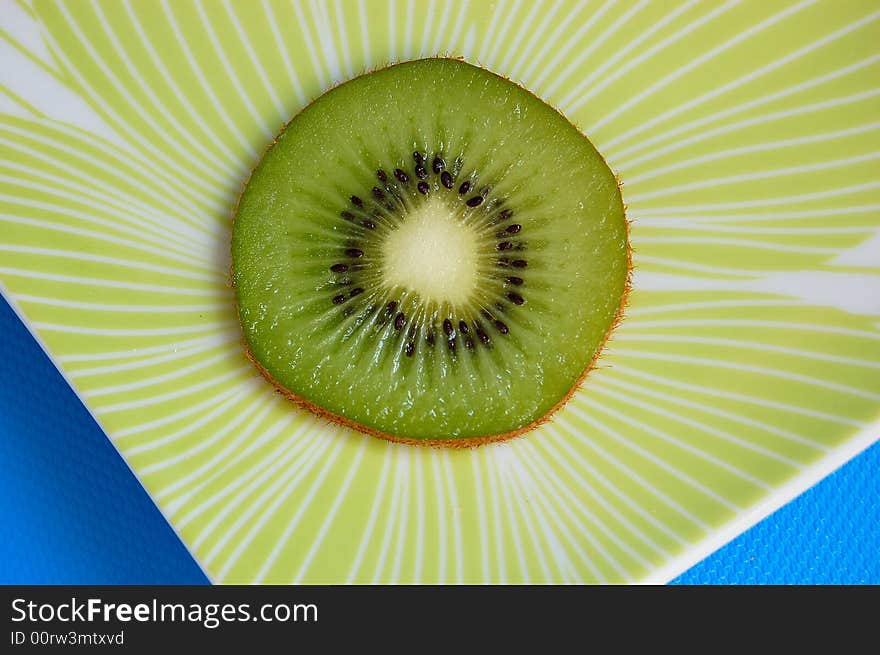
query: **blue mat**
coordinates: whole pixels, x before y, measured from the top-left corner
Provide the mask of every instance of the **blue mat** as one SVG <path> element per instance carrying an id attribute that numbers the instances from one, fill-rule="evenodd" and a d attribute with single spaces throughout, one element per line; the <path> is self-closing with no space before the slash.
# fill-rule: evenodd
<path id="1" fill-rule="evenodd" d="M 0 517 L 5 532 L 0 542 L 0 584 L 205 584 L 206 578 L 113 447 L 5 301 L 0 298 Z M 677 584 L 880 584 L 880 447 L 878 443 L 830 477 L 673 581 Z"/>
<path id="2" fill-rule="evenodd" d="M 676 579 L 673 584 L 880 584 L 880 443 L 874 445 L 815 486 Z"/>
<path id="3" fill-rule="evenodd" d="M 0 485 L 0 516 L 4 532 L 0 543 L 0 584 L 204 584 L 208 581 L 115 449 L 6 302 L 0 297 Z"/>

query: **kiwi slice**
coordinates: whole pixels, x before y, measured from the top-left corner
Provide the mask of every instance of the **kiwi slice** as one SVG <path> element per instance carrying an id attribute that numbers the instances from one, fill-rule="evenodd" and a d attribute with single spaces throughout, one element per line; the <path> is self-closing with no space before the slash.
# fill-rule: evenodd
<path id="1" fill-rule="evenodd" d="M 280 391 L 316 413 L 376 436 L 401 441 L 459 446 L 510 438 L 542 422 L 567 400 L 587 374 L 618 317 L 627 290 L 630 259 L 624 207 L 616 177 L 587 138 L 554 109 L 508 79 L 457 59 L 427 59 L 394 65 L 353 79 L 323 94 L 288 123 L 255 168 L 236 208 L 232 241 L 233 275 L 240 319 L 251 359 Z"/>

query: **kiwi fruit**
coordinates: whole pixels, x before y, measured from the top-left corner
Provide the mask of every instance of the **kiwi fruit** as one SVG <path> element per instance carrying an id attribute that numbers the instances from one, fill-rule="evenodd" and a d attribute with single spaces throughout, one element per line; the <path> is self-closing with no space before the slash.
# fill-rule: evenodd
<path id="1" fill-rule="evenodd" d="M 624 206 L 617 178 L 588 139 L 560 113 L 512 81 L 458 59 L 432 58 L 397 64 L 362 75 L 324 93 L 287 123 L 254 170 L 235 209 L 232 239 L 233 283 L 248 355 L 264 376 L 284 394 L 321 416 L 385 439 L 421 444 L 467 446 L 513 437 L 543 422 L 571 396 L 590 369 L 620 315 L 628 286 L 630 254 Z"/>

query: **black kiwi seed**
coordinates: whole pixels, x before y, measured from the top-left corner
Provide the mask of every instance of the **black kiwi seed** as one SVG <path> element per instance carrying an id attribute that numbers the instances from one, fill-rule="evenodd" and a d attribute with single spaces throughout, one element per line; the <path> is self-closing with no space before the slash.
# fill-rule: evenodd
<path id="1" fill-rule="evenodd" d="M 428 331 L 426 335 L 426 340 L 428 344 L 433 346 L 435 342 L 435 331 L 433 327 L 428 330 Z"/>
<path id="2" fill-rule="evenodd" d="M 343 303 L 346 299 L 346 296 L 343 294 L 341 294 L 334 297 L 333 296 L 332 302 L 335 304 L 339 304 Z"/>
<path id="3" fill-rule="evenodd" d="M 469 337 L 469 336 L 465 338 L 465 345 L 468 350 L 473 350 L 474 348 L 474 343 L 471 337 Z"/>
<path id="4" fill-rule="evenodd" d="M 440 178 L 441 183 L 444 187 L 448 189 L 452 189 L 454 185 L 454 180 L 451 174 L 447 171 L 443 171 Z"/>
<path id="5" fill-rule="evenodd" d="M 395 301 L 390 301 L 386 306 L 385 311 L 388 316 L 389 316 L 394 313 L 398 305 L 399 304 Z"/>
<path id="6" fill-rule="evenodd" d="M 454 354 L 456 350 L 456 341 L 454 337 L 448 340 L 448 346 L 450 351 Z"/>
<path id="7" fill-rule="evenodd" d="M 330 267 L 330 271 L 337 273 L 343 273 L 349 270 L 349 266 L 345 264 L 339 263 L 340 264 L 335 264 Z"/>
<path id="8" fill-rule="evenodd" d="M 355 248 L 349 248 L 345 250 L 345 254 L 349 257 L 354 258 L 359 258 L 363 256 L 363 251 L 359 249 Z"/>
<path id="9" fill-rule="evenodd" d="M 424 162 L 424 157 L 421 152 L 417 151 L 413 152 L 413 157 L 416 163 L 420 164 Z"/>
<path id="10" fill-rule="evenodd" d="M 364 207 L 363 206 L 363 202 L 362 199 L 355 195 L 352 195 L 350 198 L 351 202 L 356 206 L 360 208 Z"/>
<path id="11" fill-rule="evenodd" d="M 512 292 L 507 294 L 508 299 L 512 302 L 517 305 L 521 305 L 525 302 L 522 296 L 514 292 Z"/>
<path id="12" fill-rule="evenodd" d="M 509 226 L 508 226 L 505 231 L 509 234 L 515 234 L 520 232 L 522 228 L 523 227 L 519 224 L 513 224 Z"/>
<path id="13" fill-rule="evenodd" d="M 449 319 L 445 319 L 443 323 L 443 327 L 445 334 L 449 337 L 453 336 L 454 329 L 452 323 Z"/>
<path id="14" fill-rule="evenodd" d="M 476 207 L 483 203 L 484 197 L 478 195 L 467 200 L 466 204 L 470 207 Z"/>
<path id="15" fill-rule="evenodd" d="M 372 189 L 372 193 L 374 197 L 378 200 L 382 200 L 385 198 L 385 194 L 382 190 L 377 187 L 373 187 Z"/>
<path id="16" fill-rule="evenodd" d="M 405 355 L 409 357 L 413 355 L 415 347 L 413 342 L 408 342 L 405 346 Z"/>
<path id="17" fill-rule="evenodd" d="M 340 215 L 344 219 L 351 221 L 355 220 L 356 218 L 353 214 L 348 211 L 342 211 Z"/>
<path id="18" fill-rule="evenodd" d="M 432 163 L 432 169 L 435 174 L 438 174 L 445 169 L 445 162 L 442 158 L 438 156 L 439 157 L 435 157 Z"/>
<path id="19" fill-rule="evenodd" d="M 514 247 L 512 243 L 508 241 L 504 241 L 497 244 L 496 248 L 498 249 L 496 250 L 503 251 L 510 250 Z"/>
<path id="20" fill-rule="evenodd" d="M 384 170 L 380 169 L 378 169 L 376 175 L 377 173 L 377 177 L 382 183 L 387 182 L 388 178 L 387 175 Z"/>
<path id="21" fill-rule="evenodd" d="M 352 298 L 359 295 L 364 292 L 364 289 L 360 287 L 356 287 L 349 292 L 349 297 Z"/>
<path id="22" fill-rule="evenodd" d="M 519 277 L 512 276 L 506 278 L 506 282 L 513 285 L 519 286 L 523 284 L 524 280 L 523 279 Z"/>
<path id="23" fill-rule="evenodd" d="M 361 222 L 362 226 L 368 229 L 373 230 L 376 228 L 376 223 L 370 220 L 365 220 Z"/>
<path id="24" fill-rule="evenodd" d="M 409 180 L 409 176 L 402 170 L 398 168 L 394 172 L 395 177 L 402 183 L 407 183 Z"/>
<path id="25" fill-rule="evenodd" d="M 428 173 L 425 167 L 421 163 L 415 167 L 415 172 L 418 178 L 423 180 L 428 177 Z"/>
<path id="26" fill-rule="evenodd" d="M 487 345 L 491 342 L 489 337 L 479 324 L 476 324 L 476 328 L 475 330 L 477 336 L 484 345 Z"/>
<path id="27" fill-rule="evenodd" d="M 463 320 L 459 320 L 459 327 L 460 331 L 464 334 L 468 334 L 469 330 L 467 323 Z"/>
<path id="28" fill-rule="evenodd" d="M 513 211 L 510 209 L 506 209 L 502 211 L 501 211 L 499 216 L 502 221 L 506 221 L 507 220 L 513 216 Z"/>
<path id="29" fill-rule="evenodd" d="M 501 334 L 508 334 L 509 330 L 508 326 L 503 322 L 499 320 L 495 320 L 495 325 L 498 330 Z"/>
<path id="30" fill-rule="evenodd" d="M 459 190 L 459 194 L 463 195 L 467 193 L 471 188 L 471 184 L 469 181 L 465 181 L 460 185 Z"/>
<path id="31" fill-rule="evenodd" d="M 418 191 L 424 195 L 428 195 L 430 188 L 427 182 L 422 181 L 418 183 L 417 187 Z"/>
<path id="32" fill-rule="evenodd" d="M 395 330 L 401 330 L 404 325 L 406 321 L 406 318 L 403 312 L 399 312 L 395 317 L 394 326 Z"/>
<path id="33" fill-rule="evenodd" d="M 512 263 L 513 266 L 517 268 L 526 268 L 527 266 L 527 261 L 525 260 L 514 260 Z"/>

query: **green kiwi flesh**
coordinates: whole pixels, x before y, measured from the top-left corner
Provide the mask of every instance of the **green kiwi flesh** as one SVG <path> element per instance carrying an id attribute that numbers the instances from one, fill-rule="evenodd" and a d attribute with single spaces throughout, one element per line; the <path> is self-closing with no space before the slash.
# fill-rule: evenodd
<path id="1" fill-rule="evenodd" d="M 620 313 L 629 277 L 629 245 L 624 207 L 616 177 L 586 137 L 554 109 L 518 85 L 461 60 L 437 58 L 402 63 L 357 77 L 323 94 L 290 121 L 256 167 L 237 204 L 232 237 L 233 276 L 240 320 L 251 360 L 280 391 L 319 414 L 376 436 L 415 443 L 470 445 L 514 436 L 543 421 L 570 397 L 590 369 Z"/>

